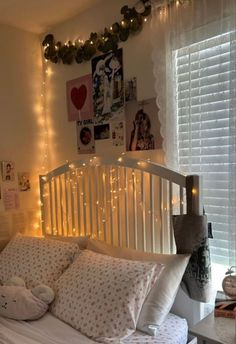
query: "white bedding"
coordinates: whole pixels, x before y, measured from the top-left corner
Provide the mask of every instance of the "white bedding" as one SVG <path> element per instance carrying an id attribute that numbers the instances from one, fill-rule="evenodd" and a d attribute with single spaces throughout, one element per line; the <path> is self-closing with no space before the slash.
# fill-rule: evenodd
<path id="1" fill-rule="evenodd" d="M 0 317 L 0 344 L 80 344 L 91 344 L 95 342 L 82 335 L 71 327 L 58 319 L 49 313 L 47 313 L 44 317 L 36 321 L 32 321 L 28 322 L 11 320 Z M 164 324 L 160 326 L 158 333 L 155 337 L 151 337 L 140 332 L 137 332 L 122 342 L 125 344 L 143 344 L 185 344 L 187 341 L 187 325 L 186 320 L 180 318 L 174 315 L 169 314 Z"/>

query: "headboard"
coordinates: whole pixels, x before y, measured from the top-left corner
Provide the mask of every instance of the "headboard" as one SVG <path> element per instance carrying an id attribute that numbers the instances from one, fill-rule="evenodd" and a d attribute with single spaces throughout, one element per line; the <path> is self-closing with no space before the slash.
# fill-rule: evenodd
<path id="1" fill-rule="evenodd" d="M 199 186 L 199 176 L 185 176 L 148 160 L 135 160 L 124 155 L 119 157 L 101 157 L 83 158 L 77 161 L 66 164 L 40 177 L 41 217 L 43 234 L 47 236 L 79 236 L 90 235 L 104 241 L 118 246 L 127 247 L 149 252 L 171 253 L 175 252 L 175 246 L 172 225 L 172 215 L 185 213 L 199 214 L 200 205 Z"/>

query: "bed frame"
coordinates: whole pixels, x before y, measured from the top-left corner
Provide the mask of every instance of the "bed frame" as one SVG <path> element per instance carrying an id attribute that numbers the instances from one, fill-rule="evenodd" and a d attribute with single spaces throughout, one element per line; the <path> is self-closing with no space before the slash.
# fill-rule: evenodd
<path id="1" fill-rule="evenodd" d="M 172 214 L 200 214 L 199 176 L 185 176 L 148 160 L 131 159 L 124 155 L 119 157 L 101 157 L 83 158 L 77 161 L 66 164 L 40 177 L 41 216 L 42 228 L 44 236 L 65 237 L 73 237 L 89 235 L 117 246 L 132 248 L 147 252 L 170 253 L 175 253 L 175 245 L 172 224 Z M 200 319 L 199 303 L 190 300 L 181 291 L 175 303 L 175 312 L 187 318 L 190 326 Z M 187 305 L 187 309 L 183 309 L 183 303 Z"/>

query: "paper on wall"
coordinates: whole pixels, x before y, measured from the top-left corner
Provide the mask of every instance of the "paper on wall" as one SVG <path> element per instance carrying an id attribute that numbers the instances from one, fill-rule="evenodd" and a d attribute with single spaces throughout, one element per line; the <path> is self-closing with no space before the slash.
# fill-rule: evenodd
<path id="1" fill-rule="evenodd" d="M 17 210 L 19 207 L 19 194 L 17 188 L 11 187 L 13 188 L 4 188 L 3 191 L 3 201 L 4 207 L 6 211 L 9 210 Z"/>

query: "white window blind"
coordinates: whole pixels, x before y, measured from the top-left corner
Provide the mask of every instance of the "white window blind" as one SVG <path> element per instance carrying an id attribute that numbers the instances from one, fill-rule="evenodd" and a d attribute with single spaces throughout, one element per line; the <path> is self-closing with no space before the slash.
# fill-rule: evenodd
<path id="1" fill-rule="evenodd" d="M 175 61 L 176 101 L 178 121 L 178 142 L 179 164 L 180 168 L 183 172 L 203 175 L 203 204 L 209 220 L 213 225 L 214 239 L 210 240 L 212 262 L 228 265 L 230 244 L 229 230 L 230 222 L 230 206 L 235 206 L 230 203 L 231 182 L 230 177 L 230 166 L 232 162 L 230 158 L 230 150 L 231 140 L 236 138 L 231 129 L 232 111 L 235 115 L 235 99 L 231 89 L 236 89 L 236 42 L 235 33 L 231 32 L 199 42 L 175 51 L 174 56 Z"/>

